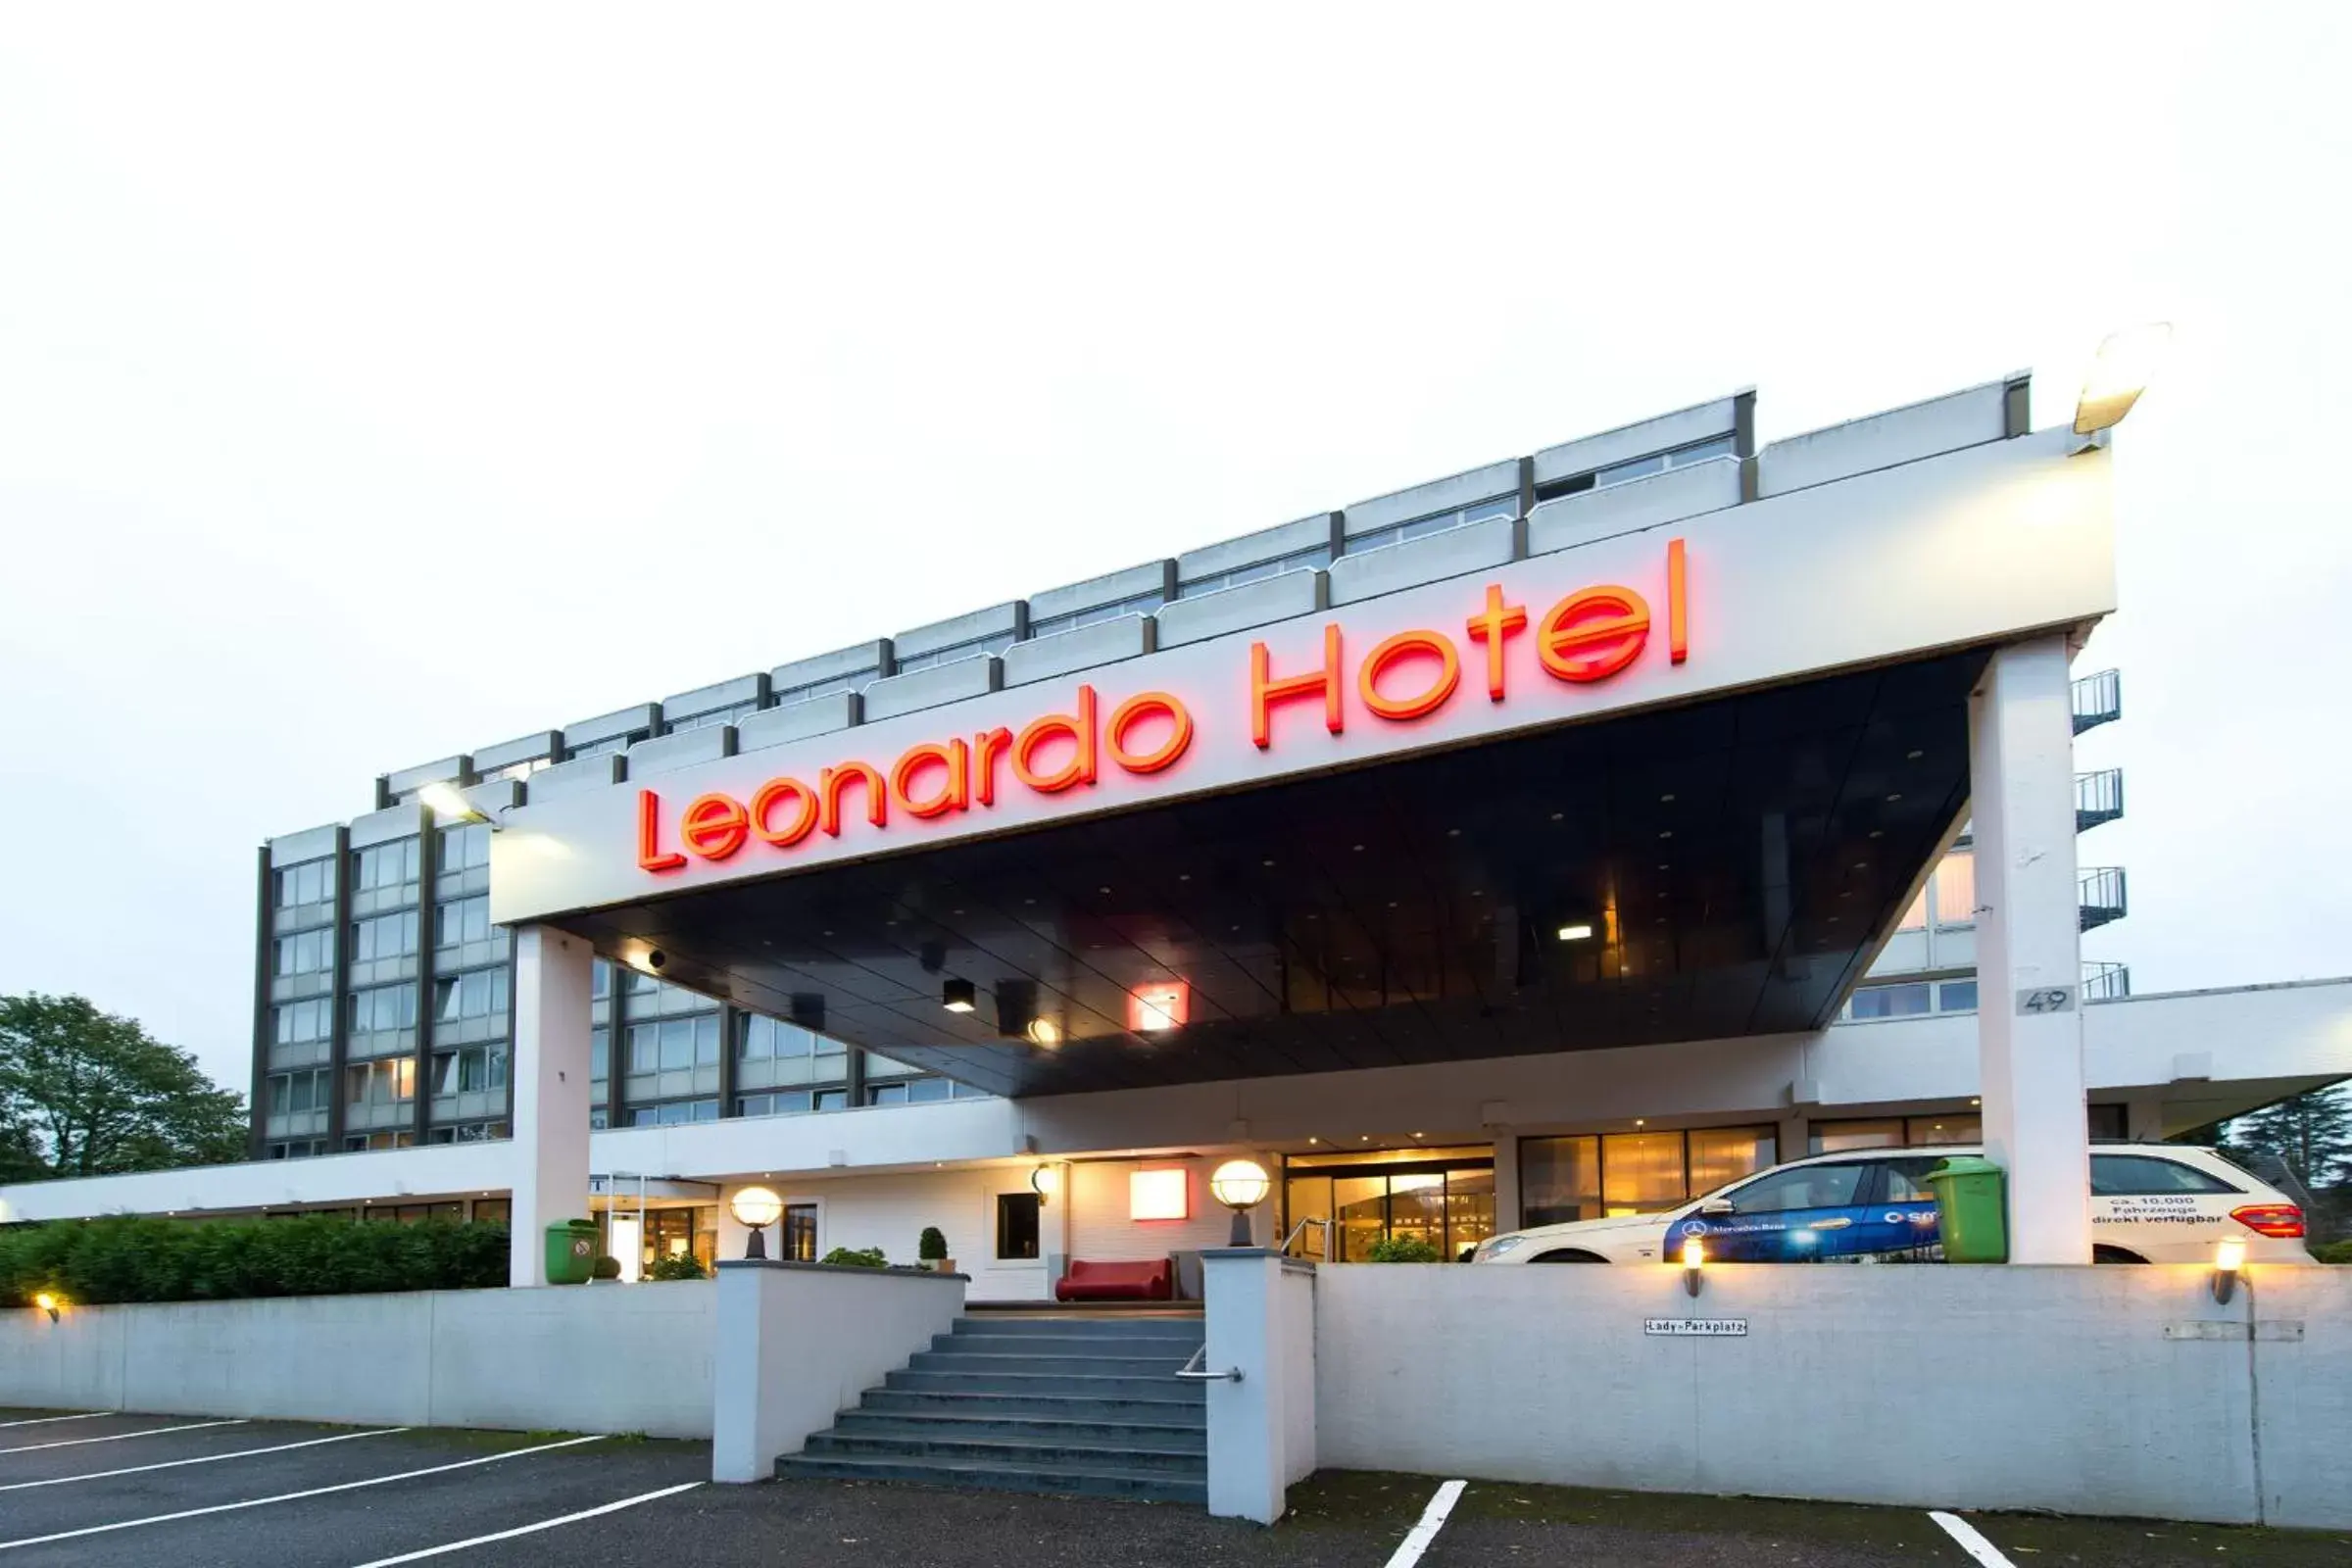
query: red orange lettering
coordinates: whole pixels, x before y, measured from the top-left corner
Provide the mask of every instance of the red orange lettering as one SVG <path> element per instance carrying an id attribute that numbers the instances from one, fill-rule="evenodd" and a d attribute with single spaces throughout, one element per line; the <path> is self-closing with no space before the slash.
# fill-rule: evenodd
<path id="1" fill-rule="evenodd" d="M 1442 706 L 1455 691 L 1459 675 L 1458 656 L 1449 639 L 1433 630 L 1414 630 L 1396 634 L 1381 642 L 1366 659 L 1358 671 L 1358 694 L 1365 707 L 1377 716 L 1393 721 L 1421 717 Z M 1394 663 L 1418 656 L 1435 656 L 1439 662 L 1439 674 L 1426 690 L 1414 697 L 1399 699 L 1387 698 L 1379 689 L 1380 678 Z"/>
<path id="2" fill-rule="evenodd" d="M 1056 794 L 1082 783 L 1091 785 L 1097 781 L 1097 694 L 1091 684 L 1078 687 L 1077 715 L 1051 714 L 1034 721 L 1022 730 L 1011 752 L 1015 774 L 1023 784 L 1041 793 Z M 1066 739 L 1074 743 L 1075 751 L 1069 761 L 1050 774 L 1038 771 L 1036 754 L 1045 743 Z"/>
<path id="3" fill-rule="evenodd" d="M 1105 745 L 1117 766 L 1130 773 L 1141 775 L 1161 771 L 1181 758 L 1192 744 L 1195 723 L 1184 704 L 1170 694 L 1149 691 L 1126 700 L 1112 712 L 1105 734 Z M 1172 723 L 1169 735 L 1152 752 L 1140 754 L 1129 751 L 1127 741 L 1135 722 L 1153 714 L 1163 715 Z"/>
<path id="4" fill-rule="evenodd" d="M 953 810 L 967 809 L 970 802 L 968 778 L 969 747 L 959 738 L 943 747 L 935 744 L 917 745 L 901 756 L 893 770 L 892 789 L 901 806 L 917 818 L 932 818 Z M 915 797 L 914 786 L 919 775 L 934 766 L 942 770 L 945 777 L 936 795 L 921 799 Z"/>
<path id="5" fill-rule="evenodd" d="M 674 852 L 662 854 L 659 848 L 660 805 L 658 796 L 652 790 L 640 790 L 638 814 L 639 822 L 638 863 L 642 869 L 651 872 L 663 872 L 680 868 L 687 864 L 685 856 Z"/>
<path id="6" fill-rule="evenodd" d="M 789 849 L 804 841 L 815 827 L 819 813 L 818 798 L 806 784 L 792 777 L 779 777 L 764 783 L 752 799 L 749 815 L 751 828 L 763 842 L 778 848 Z M 789 826 L 779 829 L 772 824 L 775 807 L 787 799 L 796 802 L 796 815 Z"/>
<path id="7" fill-rule="evenodd" d="M 680 838 L 688 851 L 709 859 L 725 859 L 741 850 L 749 837 L 749 823 L 745 808 L 730 796 L 713 793 L 696 798 L 680 816 Z"/>
<path id="8" fill-rule="evenodd" d="M 829 836 L 838 836 L 841 830 L 841 797 L 846 787 L 854 782 L 864 787 L 868 821 L 877 828 L 886 825 L 888 798 L 885 781 L 875 768 L 861 761 L 851 761 L 820 770 L 818 788 L 820 799 L 819 827 Z"/>
<path id="9" fill-rule="evenodd" d="M 1485 644 L 1489 694 L 1492 701 L 1498 703 L 1505 698 L 1505 642 L 1525 626 L 1528 618 L 1524 606 L 1506 605 L 1500 585 L 1490 584 L 1486 589 L 1486 610 L 1466 621 L 1466 630 L 1472 640 Z"/>
<path id="10" fill-rule="evenodd" d="M 1334 735 L 1344 733 L 1345 715 L 1342 700 L 1342 633 L 1337 623 L 1327 623 L 1324 632 L 1324 662 L 1320 672 L 1275 679 L 1270 673 L 1270 654 L 1264 642 L 1251 643 L 1252 741 L 1261 750 L 1271 748 L 1270 709 L 1276 704 L 1320 694 L 1324 700 L 1326 729 Z"/>
<path id="11" fill-rule="evenodd" d="M 1647 604 L 1636 591 L 1616 585 L 1588 588 L 1562 599 L 1545 615 L 1539 629 L 1538 653 L 1545 669 L 1556 678 L 1575 683 L 1590 683 L 1609 677 L 1629 665 L 1642 653 L 1651 625 Z"/>

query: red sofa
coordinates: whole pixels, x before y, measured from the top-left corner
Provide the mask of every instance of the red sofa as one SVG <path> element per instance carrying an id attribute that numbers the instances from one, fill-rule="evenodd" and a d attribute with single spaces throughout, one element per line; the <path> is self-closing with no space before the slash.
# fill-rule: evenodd
<path id="1" fill-rule="evenodd" d="M 1163 1258 L 1150 1261 L 1118 1262 L 1071 1260 L 1064 1276 L 1055 1283 L 1055 1298 L 1060 1301 L 1110 1300 L 1169 1300 L 1173 1295 L 1173 1273 L 1171 1260 Z"/>

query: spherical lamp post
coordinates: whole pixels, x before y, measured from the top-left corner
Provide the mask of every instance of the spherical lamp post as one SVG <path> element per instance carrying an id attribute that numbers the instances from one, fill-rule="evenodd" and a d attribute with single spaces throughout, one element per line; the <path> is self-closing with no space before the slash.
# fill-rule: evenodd
<path id="1" fill-rule="evenodd" d="M 1271 1189 L 1271 1180 L 1265 1169 L 1255 1161 L 1247 1158 L 1226 1161 L 1214 1170 L 1209 1183 L 1212 1195 L 1234 1213 L 1229 1246 L 1246 1249 L 1253 1244 L 1249 1212 L 1266 1198 Z"/>
<path id="2" fill-rule="evenodd" d="M 730 1200 L 729 1208 L 734 1219 L 749 1230 L 745 1259 L 765 1259 L 766 1255 L 764 1244 L 764 1228 L 779 1219 L 784 1207 L 781 1198 L 769 1188 L 753 1186 L 738 1190 Z"/>

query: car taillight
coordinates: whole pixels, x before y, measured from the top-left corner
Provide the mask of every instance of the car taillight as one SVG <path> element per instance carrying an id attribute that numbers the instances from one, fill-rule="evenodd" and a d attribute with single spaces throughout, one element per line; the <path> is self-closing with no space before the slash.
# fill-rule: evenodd
<path id="1" fill-rule="evenodd" d="M 2231 1211 L 2231 1218 L 2259 1234 L 2269 1238 L 2295 1239 L 2305 1236 L 2305 1224 L 2302 1210 L 2293 1204 L 2263 1204 L 2242 1206 Z"/>

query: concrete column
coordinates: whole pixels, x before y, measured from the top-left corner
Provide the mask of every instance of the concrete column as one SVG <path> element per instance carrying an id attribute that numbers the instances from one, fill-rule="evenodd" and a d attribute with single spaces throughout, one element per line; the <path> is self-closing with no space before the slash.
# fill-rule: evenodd
<path id="1" fill-rule="evenodd" d="M 1240 1378 L 1210 1382 L 1207 1387 L 1207 1502 L 1211 1516 L 1243 1518 L 1271 1525 L 1287 1508 L 1283 1393 L 1277 1289 L 1283 1261 L 1277 1252 L 1263 1248 L 1226 1249 L 1202 1251 L 1205 1333 L 1203 1371 L 1239 1370 Z"/>
<path id="2" fill-rule="evenodd" d="M 1518 1153 L 1518 1133 L 1514 1127 L 1495 1126 L 1489 1129 L 1494 1137 L 1494 1233 L 1498 1235 L 1520 1228 L 1521 1200 Z"/>
<path id="3" fill-rule="evenodd" d="M 1776 1129 L 1777 1149 L 1777 1160 L 1784 1162 L 1807 1157 L 1810 1152 L 1810 1118 L 1802 1110 L 1786 1110 L 1779 1116 Z"/>
<path id="4" fill-rule="evenodd" d="M 513 983 L 512 1121 L 512 1200 L 510 1285 L 522 1287 L 546 1284 L 544 1231 L 549 1223 L 587 1216 L 589 1200 L 591 949 L 585 941 L 544 925 L 523 925 L 515 931 Z"/>
<path id="5" fill-rule="evenodd" d="M 1996 650 L 1971 704 L 1971 788 L 1976 851 L 1980 1061 L 1985 1155 L 2008 1171 L 2010 1262 L 2033 1264 L 2089 1263 L 2088 1152 L 2081 1006 L 2081 974 L 2069 654 L 2064 637 L 2055 635 Z"/>

